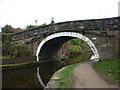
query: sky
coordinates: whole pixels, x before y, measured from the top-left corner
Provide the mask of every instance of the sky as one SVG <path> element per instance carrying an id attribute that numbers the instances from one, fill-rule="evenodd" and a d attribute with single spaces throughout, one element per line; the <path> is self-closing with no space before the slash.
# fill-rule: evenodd
<path id="1" fill-rule="evenodd" d="M 113 17 L 117 17 L 118 15 L 118 3 L 120 0 L 0 0 L 0 27 L 2 27 L 6 25 L 6 24 L 11 25 L 15 28 L 20 27 L 20 28 L 24 28 L 28 25 L 36 25 L 35 22 L 35 20 L 38 20 L 37 25 L 40 25 L 44 23 L 49 24 L 51 23 L 51 19 L 53 16 L 55 23 L 59 22 L 70 21 L 78 20 L 91 19 L 108 18 Z"/>

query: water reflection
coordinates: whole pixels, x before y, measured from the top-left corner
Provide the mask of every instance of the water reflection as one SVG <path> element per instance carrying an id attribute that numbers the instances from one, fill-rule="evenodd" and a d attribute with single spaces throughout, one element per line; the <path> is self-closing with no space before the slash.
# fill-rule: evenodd
<path id="1" fill-rule="evenodd" d="M 3 71 L 2 74 L 3 75 L 2 82 L 2 87 L 5 88 L 40 88 L 41 86 L 38 81 L 38 78 L 36 76 L 36 68 L 32 67 L 34 68 L 26 68 L 22 69 L 12 70 Z"/>
<path id="2" fill-rule="evenodd" d="M 44 84 L 46 85 L 48 81 L 49 81 L 51 77 L 61 66 L 59 61 L 55 61 L 47 63 L 46 64 L 45 62 L 44 67 L 39 67 L 39 75 L 41 78 Z M 41 82 L 41 81 L 40 80 L 40 82 Z M 43 84 L 43 86 L 44 86 L 44 85 Z"/>
<path id="3" fill-rule="evenodd" d="M 78 55 L 71 57 L 68 59 L 60 61 L 53 61 L 46 63 L 40 64 L 36 66 L 16 69 L 6 70 L 2 72 L 3 77 L 2 80 L 2 84 L 3 88 L 42 88 L 41 82 L 42 82 L 46 85 L 48 81 L 49 81 L 51 77 L 56 71 L 64 66 L 75 63 L 85 60 L 88 60 L 90 57 L 90 55 L 82 54 L 84 55 Z M 39 78 L 41 79 L 38 79 L 38 74 L 40 76 Z M 43 81 L 40 81 L 41 80 Z"/>

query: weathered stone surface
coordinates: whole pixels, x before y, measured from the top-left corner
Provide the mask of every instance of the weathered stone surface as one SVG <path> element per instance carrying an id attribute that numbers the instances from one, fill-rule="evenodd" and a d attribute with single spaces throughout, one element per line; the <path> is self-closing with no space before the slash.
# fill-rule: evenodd
<path id="1" fill-rule="evenodd" d="M 12 35 L 12 43 L 24 43 L 28 44 L 28 46 L 30 50 L 31 54 L 35 55 L 37 48 L 39 44 L 43 39 L 52 34 L 60 32 L 77 32 L 82 34 L 88 37 L 94 44 L 97 48 L 100 55 L 100 59 L 110 58 L 113 59 L 120 59 L 120 29 L 119 25 L 120 25 L 119 21 L 120 17 L 116 17 L 112 18 L 98 19 L 86 20 L 70 21 L 58 23 L 50 24 L 45 26 L 41 26 L 31 30 L 29 30 L 22 32 L 17 33 Z M 72 38 L 67 37 L 65 38 L 60 38 L 56 40 L 52 40 L 52 42 L 50 42 L 46 43 L 44 47 L 47 53 L 41 53 L 42 55 L 40 56 L 46 57 L 48 56 L 53 57 L 50 55 L 54 55 L 57 54 L 57 50 L 61 47 L 62 44 Z"/>
<path id="2" fill-rule="evenodd" d="M 61 31 L 76 31 L 74 32 L 79 31 L 77 32 L 84 31 L 93 31 L 93 30 L 98 32 L 100 35 L 101 33 L 104 34 L 102 33 L 108 34 L 112 34 L 113 36 L 112 31 L 115 30 L 120 30 L 120 28 L 118 26 L 118 21 L 119 17 L 114 17 L 116 18 L 111 18 L 99 19 L 85 20 L 71 21 L 58 23 L 46 25 L 47 26 L 41 26 L 31 30 L 25 30 L 27 31 L 17 33 L 12 35 L 13 39 L 12 37 L 13 41 L 14 41 L 27 38 L 33 37 L 46 34 L 46 35 L 49 34 Z"/>

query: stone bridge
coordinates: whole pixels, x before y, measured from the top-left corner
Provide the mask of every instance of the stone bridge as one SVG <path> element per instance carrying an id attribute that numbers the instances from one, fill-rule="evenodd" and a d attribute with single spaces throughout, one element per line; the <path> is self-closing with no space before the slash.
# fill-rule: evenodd
<path id="1" fill-rule="evenodd" d="M 120 17 L 116 17 L 112 18 L 96 19 L 86 20 L 68 21 L 64 22 L 56 23 L 55 24 L 52 20 L 51 24 L 43 26 L 40 26 L 34 29 L 28 30 L 21 32 L 13 34 L 12 35 L 12 43 L 23 43 L 27 44 L 30 50 L 31 54 L 36 55 L 37 57 L 37 61 L 39 61 L 39 57 L 41 59 L 52 58 L 56 58 L 58 53 L 58 52 L 63 44 L 67 41 L 74 38 L 82 39 L 84 41 L 89 45 L 93 53 L 92 58 L 94 60 L 110 58 L 111 59 L 120 59 L 120 44 L 119 46 L 120 40 L 120 29 L 119 25 L 120 25 L 119 21 Z"/>

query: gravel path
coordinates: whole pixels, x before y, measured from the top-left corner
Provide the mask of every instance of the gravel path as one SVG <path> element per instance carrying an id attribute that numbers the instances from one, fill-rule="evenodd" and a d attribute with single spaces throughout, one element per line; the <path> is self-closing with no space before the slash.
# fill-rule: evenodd
<path id="1" fill-rule="evenodd" d="M 79 64 L 74 68 L 73 73 L 73 82 L 74 80 L 73 84 L 74 83 L 72 87 L 73 88 L 118 88 L 118 86 L 117 85 L 113 85 L 108 83 L 95 72 L 92 66 L 92 63 L 94 62 L 90 61 L 88 62 L 84 62 Z"/>

